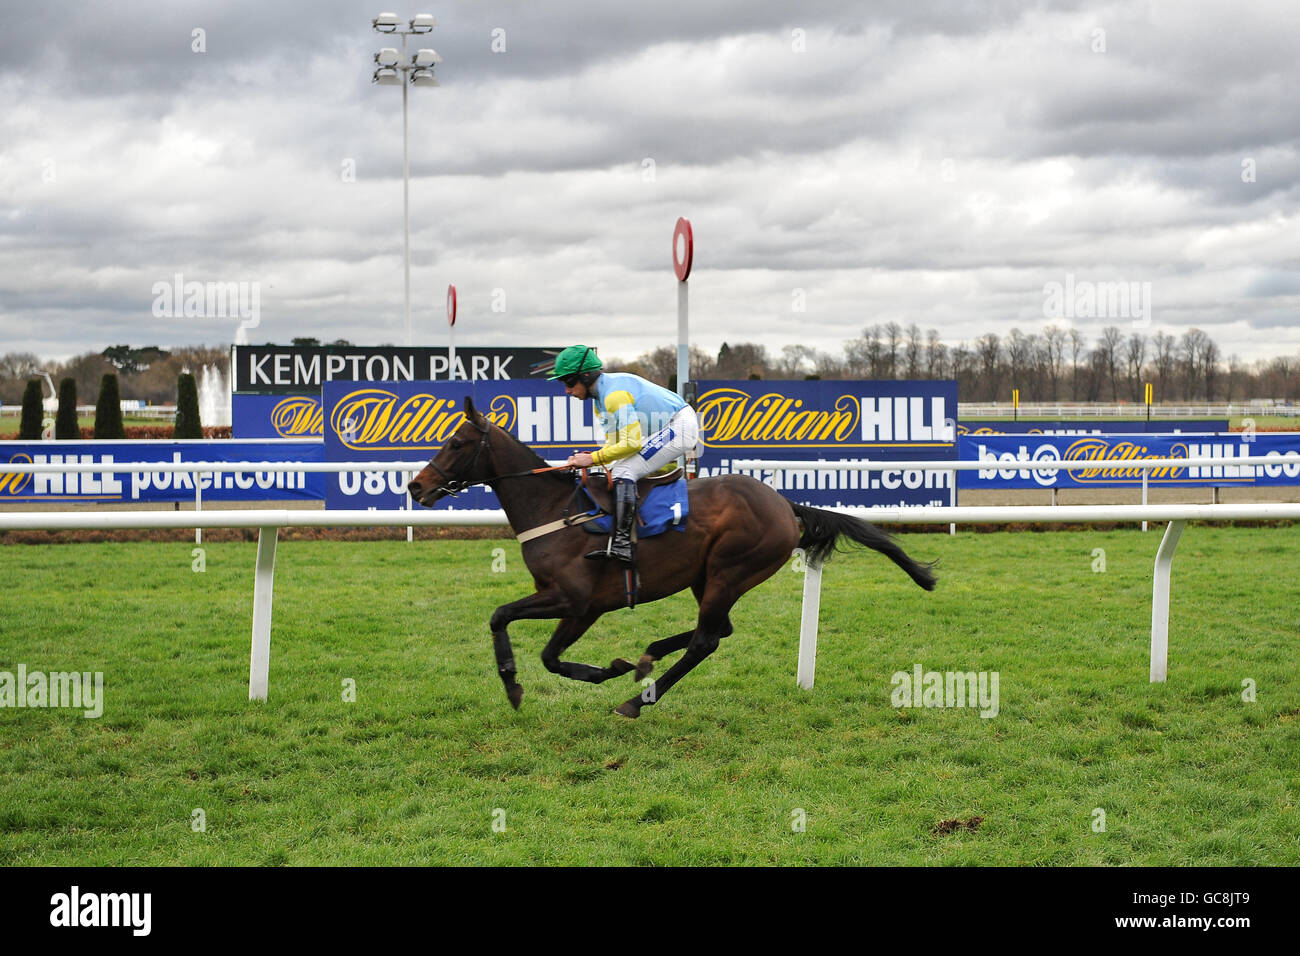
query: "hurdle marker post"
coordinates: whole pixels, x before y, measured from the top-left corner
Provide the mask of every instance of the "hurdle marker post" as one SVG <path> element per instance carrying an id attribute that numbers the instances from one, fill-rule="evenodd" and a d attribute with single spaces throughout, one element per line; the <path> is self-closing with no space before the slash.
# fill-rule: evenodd
<path id="1" fill-rule="evenodd" d="M 1171 520 L 1167 526 L 1156 556 L 1154 576 L 1149 682 L 1166 682 L 1167 674 L 1169 613 L 1170 603 L 1170 578 L 1172 561 L 1174 553 L 1186 524 L 1186 520 Z"/>
<path id="2" fill-rule="evenodd" d="M 259 530 L 255 572 L 249 694 L 249 700 L 267 700 L 269 680 L 269 665 L 275 557 L 279 528 L 274 526 L 263 526 Z"/>
<path id="3" fill-rule="evenodd" d="M 817 645 L 822 569 L 822 565 L 812 561 L 805 556 L 805 571 L 797 671 L 797 685 L 804 689 L 811 690 L 814 685 Z"/>

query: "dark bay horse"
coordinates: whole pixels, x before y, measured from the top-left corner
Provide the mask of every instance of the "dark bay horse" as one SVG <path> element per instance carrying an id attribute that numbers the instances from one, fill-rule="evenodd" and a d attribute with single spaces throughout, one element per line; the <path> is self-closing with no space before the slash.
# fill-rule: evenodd
<path id="1" fill-rule="evenodd" d="M 522 555 L 535 583 L 536 593 L 497 608 L 490 621 L 498 670 L 511 704 L 517 709 L 523 696 L 506 627 L 520 619 L 559 619 L 560 623 L 540 656 L 547 669 L 569 678 L 596 683 L 633 671 L 638 681 L 650 673 L 656 660 L 685 647 L 686 653 L 654 682 L 615 709 L 621 715 L 635 719 L 643 706 L 656 703 L 673 685 L 717 648 L 720 639 L 733 633 L 729 612 L 740 597 L 785 566 L 796 546 L 805 549 L 807 561 L 820 565 L 842 536 L 885 554 L 926 590 L 934 589 L 933 565 L 912 561 L 890 537 L 863 520 L 790 502 L 770 486 L 748 476 L 728 475 L 691 481 L 689 514 L 684 532 L 671 531 L 639 542 L 640 602 L 654 601 L 690 587 L 699 605 L 696 627 L 649 644 L 637 665 L 621 658 L 604 667 L 562 660 L 560 655 L 581 637 L 602 614 L 627 606 L 623 569 L 620 562 L 583 560 L 593 538 L 580 527 L 563 527 L 523 542 Z M 479 482 L 493 488 L 516 536 L 558 520 L 573 509 L 573 472 L 545 468 L 547 463 L 526 445 L 482 416 L 467 397 L 464 421 L 430 462 L 407 486 L 412 497 L 424 507 Z"/>

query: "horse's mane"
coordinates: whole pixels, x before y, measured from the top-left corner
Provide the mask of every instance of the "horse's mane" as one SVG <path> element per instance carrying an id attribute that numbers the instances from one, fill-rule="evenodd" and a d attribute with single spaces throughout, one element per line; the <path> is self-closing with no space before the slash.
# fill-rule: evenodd
<path id="1" fill-rule="evenodd" d="M 524 450 L 532 459 L 533 467 L 542 468 L 549 467 L 547 460 L 532 448 L 505 429 L 489 421 L 489 427 L 494 428 L 502 434 L 507 442 L 517 448 Z M 561 481 L 567 484 L 572 484 L 574 478 L 570 472 L 562 471 L 550 471 L 541 473 L 538 477 L 544 477 L 553 480 Z"/>

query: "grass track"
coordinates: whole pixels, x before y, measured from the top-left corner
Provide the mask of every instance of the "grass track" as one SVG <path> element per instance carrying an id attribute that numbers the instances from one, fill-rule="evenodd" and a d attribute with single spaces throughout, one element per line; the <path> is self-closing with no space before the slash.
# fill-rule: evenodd
<path id="1" fill-rule="evenodd" d="M 198 574 L 187 543 L 0 547 L 0 670 L 103 670 L 106 712 L 96 721 L 65 710 L 0 709 L 0 864 L 1300 864 L 1299 536 L 1294 529 L 1188 528 L 1174 569 L 1169 683 L 1147 684 L 1151 569 L 1159 531 L 904 535 L 909 554 L 942 561 L 939 591 L 927 595 L 878 554 L 838 555 L 826 573 L 816 687 L 810 694 L 794 686 L 801 576 L 785 570 L 737 605 L 735 637 L 636 722 L 609 713 L 636 689 L 629 676 L 595 687 L 547 674 L 537 656 L 553 625 L 524 621 L 511 628 L 527 698 L 513 713 L 496 678 L 486 621 L 493 608 L 530 590 L 517 547 L 507 541 L 280 544 L 269 702 L 246 701 L 254 544 L 211 544 Z M 969 709 L 894 709 L 889 678 L 918 663 L 928 670 L 999 671 L 1000 714 L 988 720 Z M 686 626 L 694 603 L 681 597 L 605 617 L 567 656 L 601 665 Z M 936 834 L 939 822 L 978 817 L 979 829 Z M 1242 680 L 1254 680 L 1257 702 L 1242 702 Z M 342 701 L 343 680 L 356 681 L 356 703 Z M 493 573 L 493 548 L 504 548 L 505 572 Z M 206 833 L 191 830 L 194 809 L 205 811 Z M 1105 549 L 1106 572 L 1094 573 L 1094 548 Z M 1094 808 L 1105 810 L 1105 832 L 1093 832 Z"/>

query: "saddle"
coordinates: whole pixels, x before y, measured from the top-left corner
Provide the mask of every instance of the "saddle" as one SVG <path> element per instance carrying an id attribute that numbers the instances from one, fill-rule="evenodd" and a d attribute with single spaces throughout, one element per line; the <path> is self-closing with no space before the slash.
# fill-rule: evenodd
<path id="1" fill-rule="evenodd" d="M 684 470 L 679 466 L 670 471 L 639 480 L 637 484 L 638 507 L 636 519 L 631 529 L 633 565 L 623 567 L 626 597 L 629 609 L 636 606 L 640 583 L 640 575 L 635 563 L 635 543 L 642 535 L 655 536 L 674 526 L 680 531 L 685 530 L 683 522 L 689 507 L 684 494 Z M 607 471 L 605 481 L 588 481 L 588 473 L 584 470 L 575 494 L 580 497 L 584 494 L 601 513 L 596 519 L 583 524 L 584 529 L 590 533 L 611 534 L 615 506 L 612 478 Z M 659 501 L 650 495 L 663 488 L 661 495 L 676 496 L 670 488 L 680 483 L 683 487 L 681 497 L 675 501 Z M 652 517 L 648 520 L 643 508 L 649 508 Z"/>
<path id="2" fill-rule="evenodd" d="M 595 503 L 602 511 L 612 514 L 614 510 L 614 500 L 612 486 L 612 479 L 607 471 L 605 481 L 589 480 L 586 471 L 583 475 L 583 486 Z M 643 503 L 653 489 L 660 486 L 672 484 L 684 476 L 684 470 L 679 466 L 670 471 L 661 475 L 652 475 L 637 481 L 637 491 L 638 501 Z"/>

